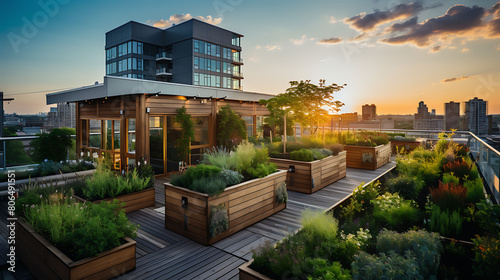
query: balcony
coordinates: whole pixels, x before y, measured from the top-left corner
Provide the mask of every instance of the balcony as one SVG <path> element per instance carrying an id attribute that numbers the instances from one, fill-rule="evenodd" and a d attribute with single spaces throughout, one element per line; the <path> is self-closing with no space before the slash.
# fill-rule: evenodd
<path id="1" fill-rule="evenodd" d="M 156 55 L 156 61 L 163 61 L 161 60 L 171 61 L 172 59 L 172 54 L 168 52 L 161 52 L 157 54 Z"/>
<path id="2" fill-rule="evenodd" d="M 238 64 L 243 64 L 243 59 L 241 58 L 237 58 L 233 57 L 232 59 L 233 63 Z"/>
<path id="3" fill-rule="evenodd" d="M 172 69 L 164 68 L 159 68 L 157 69 L 156 70 L 156 76 L 171 76 L 172 74 Z"/>
<path id="4" fill-rule="evenodd" d="M 243 73 L 239 72 L 232 72 L 232 77 L 237 78 L 243 78 Z"/>

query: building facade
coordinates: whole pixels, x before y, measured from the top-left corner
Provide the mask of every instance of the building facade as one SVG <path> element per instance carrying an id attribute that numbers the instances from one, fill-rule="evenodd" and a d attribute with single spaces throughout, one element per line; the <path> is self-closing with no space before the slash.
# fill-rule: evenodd
<path id="1" fill-rule="evenodd" d="M 460 103 L 454 102 L 452 101 L 448 103 L 445 103 L 445 129 L 446 131 L 450 131 L 452 129 L 460 130 Z"/>
<path id="2" fill-rule="evenodd" d="M 421 100 L 417 109 L 417 114 L 414 115 L 413 130 L 444 130 L 444 116 L 435 114 L 435 110 L 433 108 L 432 113 L 429 113 L 427 105 Z"/>
<path id="3" fill-rule="evenodd" d="M 377 115 L 376 112 L 376 108 L 375 104 L 368 105 L 370 104 L 366 104 L 362 106 L 362 120 L 375 120 Z"/>
<path id="4" fill-rule="evenodd" d="M 241 56 L 241 39 L 243 35 L 194 19 L 173 26 L 166 29 L 162 29 L 132 21 L 106 33 L 106 75 L 140 79 L 151 80 L 238 90 L 242 89 L 241 81 L 243 77 L 241 70 L 243 63 Z"/>
<path id="5" fill-rule="evenodd" d="M 75 103 L 71 102 L 67 102 L 63 103 L 58 103 L 56 107 L 51 107 L 44 122 L 44 128 L 48 130 L 55 128 L 67 127 L 70 128 L 76 128 L 76 107 Z"/>
<path id="6" fill-rule="evenodd" d="M 465 122 L 467 125 L 469 131 L 477 135 L 488 134 L 489 125 L 489 121 L 487 115 L 487 101 L 475 97 L 465 102 Z"/>

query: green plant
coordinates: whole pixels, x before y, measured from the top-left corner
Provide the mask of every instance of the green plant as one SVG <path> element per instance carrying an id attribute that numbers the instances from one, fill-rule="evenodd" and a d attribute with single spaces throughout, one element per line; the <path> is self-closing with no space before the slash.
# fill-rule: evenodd
<path id="1" fill-rule="evenodd" d="M 492 237 L 486 237 L 476 236 L 476 238 L 473 238 L 474 248 L 475 255 L 473 260 L 474 262 L 473 268 L 474 270 L 474 275 L 480 279 L 499 279 L 500 275 L 500 257 L 498 253 L 500 252 L 500 239 Z"/>
<path id="2" fill-rule="evenodd" d="M 224 204 L 220 204 L 222 205 L 215 206 L 211 206 L 210 209 L 209 230 L 210 235 L 212 238 L 228 229 L 228 217 L 227 210 Z"/>
<path id="3" fill-rule="evenodd" d="M 387 186 L 390 192 L 394 193 L 398 193 L 399 195 L 405 199 L 412 200 L 416 200 L 420 191 L 422 187 L 421 181 L 420 183 L 417 178 L 408 176 L 403 174 L 403 175 L 390 179 L 386 183 Z"/>
<path id="4" fill-rule="evenodd" d="M 243 175 L 242 175 L 236 171 L 231 170 L 227 169 L 223 169 L 220 174 L 220 175 L 225 181 L 227 186 L 235 185 L 243 181 Z"/>
<path id="5" fill-rule="evenodd" d="M 230 150 L 222 146 L 218 146 L 220 147 L 214 147 L 205 152 L 201 161 L 202 164 L 210 164 L 218 167 L 222 169 L 233 169 L 234 167 L 233 168 L 230 158 L 231 160 Z"/>
<path id="6" fill-rule="evenodd" d="M 330 150 L 326 149 L 320 149 L 313 148 L 309 149 L 313 152 L 313 155 L 315 160 L 319 160 L 332 155 L 334 153 Z"/>
<path id="7" fill-rule="evenodd" d="M 177 109 L 177 114 L 175 118 L 175 121 L 180 124 L 181 128 L 182 128 L 180 137 L 176 141 L 176 145 L 177 151 L 181 158 L 185 162 L 189 162 L 189 156 L 191 152 L 191 142 L 194 138 L 194 125 L 190 115 L 186 113 L 187 111 L 185 107 Z"/>
<path id="8" fill-rule="evenodd" d="M 325 146 L 325 149 L 331 150 L 333 155 L 337 155 L 344 150 L 343 145 L 341 144 L 336 143 L 334 144 L 330 144 Z"/>
<path id="9" fill-rule="evenodd" d="M 374 206 L 373 217 L 377 220 L 393 229 L 404 229 L 418 222 L 420 218 L 420 213 L 418 209 L 414 206 L 414 202 L 409 200 L 404 200 L 397 194 L 386 193 L 378 197 L 374 200 L 371 201 Z"/>
<path id="10" fill-rule="evenodd" d="M 38 205 L 34 205 L 26 208 L 24 212 L 26 220 L 36 231 L 47 239 L 59 249 L 75 261 L 88 257 L 92 257 L 104 251 L 121 245 L 125 236 L 135 238 L 136 226 L 129 222 L 123 210 L 118 210 L 122 205 L 118 204 L 116 200 L 112 203 L 107 203 L 83 205 L 68 199 L 63 202 L 50 204 L 43 202 Z"/>
<path id="11" fill-rule="evenodd" d="M 448 173 L 453 173 L 453 175 L 459 178 L 462 183 L 465 178 L 465 176 L 469 175 L 470 172 L 472 167 L 466 160 L 460 159 L 450 162 L 449 162 L 443 165 L 443 172 Z"/>
<path id="12" fill-rule="evenodd" d="M 455 185 L 459 185 L 461 180 L 452 173 L 444 173 L 442 183 L 444 184 L 453 183 Z"/>
<path id="13" fill-rule="evenodd" d="M 333 218 L 333 216 L 317 211 L 307 209 L 302 212 L 301 217 L 302 230 L 301 234 L 310 235 L 312 239 L 316 239 L 323 240 L 324 242 L 336 240 L 338 229 L 338 224 L 337 220 Z"/>
<path id="14" fill-rule="evenodd" d="M 434 275 L 437 275 L 440 261 L 440 254 L 442 250 L 442 246 L 438 235 L 434 233 L 430 233 L 423 230 L 413 231 L 408 231 L 404 233 L 399 233 L 392 231 L 382 230 L 377 237 L 377 251 L 383 253 L 389 253 L 392 251 L 402 256 L 407 255 L 409 251 L 414 256 L 419 268 L 419 273 L 423 275 L 425 279 L 427 279 Z"/>
<path id="15" fill-rule="evenodd" d="M 214 176 L 212 177 L 202 177 L 198 179 L 194 179 L 188 187 L 191 190 L 199 192 L 208 194 L 210 196 L 216 196 L 223 192 L 227 186 L 227 182 L 222 177 L 218 176 Z"/>
<path id="16" fill-rule="evenodd" d="M 433 202 L 438 205 L 441 209 L 448 210 L 456 210 L 464 207 L 467 194 L 467 188 L 460 185 L 456 185 L 452 183 L 444 184 L 441 181 L 438 188 L 430 188 L 431 197 Z"/>
<path id="17" fill-rule="evenodd" d="M 269 163 L 269 157 L 267 148 L 263 146 L 260 148 L 255 147 L 254 145 L 245 140 L 241 144 L 237 146 L 235 151 L 231 154 L 229 162 L 231 167 L 235 170 L 241 173 L 246 179 L 261 178 L 266 176 L 277 171 L 277 166 L 273 163 Z"/>
<path id="18" fill-rule="evenodd" d="M 475 214 L 475 219 L 482 228 L 487 231 L 490 235 L 494 236 L 498 236 L 500 233 L 500 205 L 495 205 L 490 201 L 485 199 L 476 204 L 477 210 Z"/>
<path id="19" fill-rule="evenodd" d="M 311 259 L 312 258 L 307 258 L 302 265 L 304 271 L 309 271 L 312 273 L 306 278 L 309 280 L 321 279 L 328 280 L 338 279 L 339 280 L 349 280 L 353 278 L 351 278 L 349 270 L 343 268 L 339 262 L 334 262 L 330 264 L 327 260 L 321 258 L 317 258 Z"/>
<path id="20" fill-rule="evenodd" d="M 71 135 L 75 134 L 74 129 L 62 128 L 55 128 L 49 133 L 43 133 L 35 140 L 31 141 L 30 145 L 33 149 L 33 154 L 32 154 L 34 162 L 41 162 L 45 160 L 52 160 L 57 162 L 65 160 L 67 156 L 67 151 L 72 147 L 72 142 Z"/>
<path id="21" fill-rule="evenodd" d="M 282 182 L 284 183 L 279 184 L 277 188 L 276 189 L 276 202 L 281 203 L 286 203 L 288 199 L 288 195 L 286 185 L 286 183 Z"/>
<path id="22" fill-rule="evenodd" d="M 214 177 L 221 173 L 222 169 L 216 166 L 200 164 L 194 167 L 190 167 L 186 170 L 184 174 L 176 175 L 171 175 L 170 182 L 174 185 L 188 188 L 192 185 L 193 181 L 203 178 Z"/>
<path id="23" fill-rule="evenodd" d="M 141 178 L 147 180 L 145 179 L 149 179 L 148 183 L 148 187 L 154 187 L 154 171 L 153 167 L 149 164 L 146 164 L 144 160 L 140 160 L 134 168 L 135 171 L 137 171 L 137 175 Z"/>
<path id="24" fill-rule="evenodd" d="M 227 105 L 220 108 L 217 115 L 217 145 L 231 149 L 242 139 L 244 139 L 247 137 L 246 130 L 246 122 L 235 112 Z"/>
<path id="25" fill-rule="evenodd" d="M 467 190 L 467 194 L 466 201 L 472 203 L 477 203 L 484 199 L 485 198 L 482 179 L 480 178 L 476 178 L 476 179 L 465 181 L 464 186 Z"/>
<path id="26" fill-rule="evenodd" d="M 411 252 L 407 252 L 404 256 L 398 255 L 393 250 L 388 253 L 380 253 L 379 256 L 369 254 L 365 252 L 361 252 L 355 256 L 351 267 L 353 275 L 353 279 L 358 280 L 376 280 L 383 279 L 406 280 L 411 279 L 420 280 L 424 278 L 420 273 L 417 261 L 415 257 Z"/>
<path id="27" fill-rule="evenodd" d="M 300 161 L 304 161 L 309 162 L 314 160 L 314 155 L 312 151 L 308 149 L 299 149 L 301 150 L 294 151 L 290 153 L 290 159 Z"/>
<path id="28" fill-rule="evenodd" d="M 431 215 L 430 230 L 434 232 L 438 232 L 444 236 L 455 236 L 461 233 L 462 227 L 462 219 L 458 211 L 454 210 L 453 211 L 447 210 L 442 210 L 438 205 L 433 205 Z"/>
<path id="29" fill-rule="evenodd" d="M 353 190 L 352 198 L 357 201 L 363 204 L 369 204 L 371 200 L 372 200 L 378 197 L 379 195 L 381 185 L 379 181 L 377 181 L 369 184 L 367 184 L 361 183 L 357 188 Z"/>

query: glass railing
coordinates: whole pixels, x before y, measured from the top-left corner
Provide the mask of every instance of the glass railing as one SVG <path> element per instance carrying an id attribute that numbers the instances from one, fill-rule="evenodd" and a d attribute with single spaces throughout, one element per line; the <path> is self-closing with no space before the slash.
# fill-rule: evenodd
<path id="1" fill-rule="evenodd" d="M 243 73 L 239 72 L 232 72 L 232 76 L 239 77 L 243 77 Z"/>
<path id="2" fill-rule="evenodd" d="M 242 63 L 243 63 L 243 59 L 241 58 L 234 57 L 232 58 L 233 62 Z"/>
<path id="3" fill-rule="evenodd" d="M 172 70 L 167 68 L 158 68 L 157 70 L 156 68 L 156 73 L 157 75 L 164 74 L 171 74 L 172 72 Z"/>
<path id="4" fill-rule="evenodd" d="M 472 133 L 469 133 L 468 140 L 468 144 L 470 151 L 474 158 L 478 168 L 482 175 L 484 179 L 485 186 L 490 194 L 493 201 L 498 204 L 500 201 L 500 184 L 499 180 L 500 176 L 500 152 L 488 144 L 483 140 L 477 136 Z"/>
<path id="5" fill-rule="evenodd" d="M 159 52 L 161 53 L 156 54 L 156 59 L 170 59 L 172 58 L 172 54 L 168 52 Z"/>

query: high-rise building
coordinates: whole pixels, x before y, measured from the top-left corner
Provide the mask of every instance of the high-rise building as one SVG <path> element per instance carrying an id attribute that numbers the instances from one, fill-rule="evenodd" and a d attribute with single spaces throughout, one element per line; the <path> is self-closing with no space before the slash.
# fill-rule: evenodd
<path id="1" fill-rule="evenodd" d="M 241 56 L 241 39 L 243 35 L 206 23 L 196 19 L 192 19 L 185 22 L 163 29 L 132 21 L 125 24 L 106 33 L 106 75 L 177 83 L 240 90 L 243 77 L 241 70 L 243 63 Z"/>
<path id="2" fill-rule="evenodd" d="M 487 101 L 473 97 L 475 98 L 465 102 L 465 113 L 466 123 L 468 126 L 468 130 L 473 133 L 477 135 L 484 134 L 488 134 L 489 121 L 487 115 Z"/>
<path id="3" fill-rule="evenodd" d="M 460 127 L 460 103 L 451 101 L 452 102 L 446 103 L 445 104 L 445 130 L 449 131 L 452 129 L 457 129 L 457 131 Z"/>
<path id="4" fill-rule="evenodd" d="M 362 106 L 362 120 L 374 120 L 376 117 L 376 108 L 375 104 L 370 104 L 372 105 L 366 104 Z"/>
<path id="5" fill-rule="evenodd" d="M 415 130 L 442 130 L 444 126 L 444 115 L 435 115 L 435 109 L 432 109 L 432 114 L 429 113 L 427 105 L 422 101 L 419 102 L 419 107 L 417 108 L 418 112 L 414 117 L 414 121 L 413 128 Z"/>

